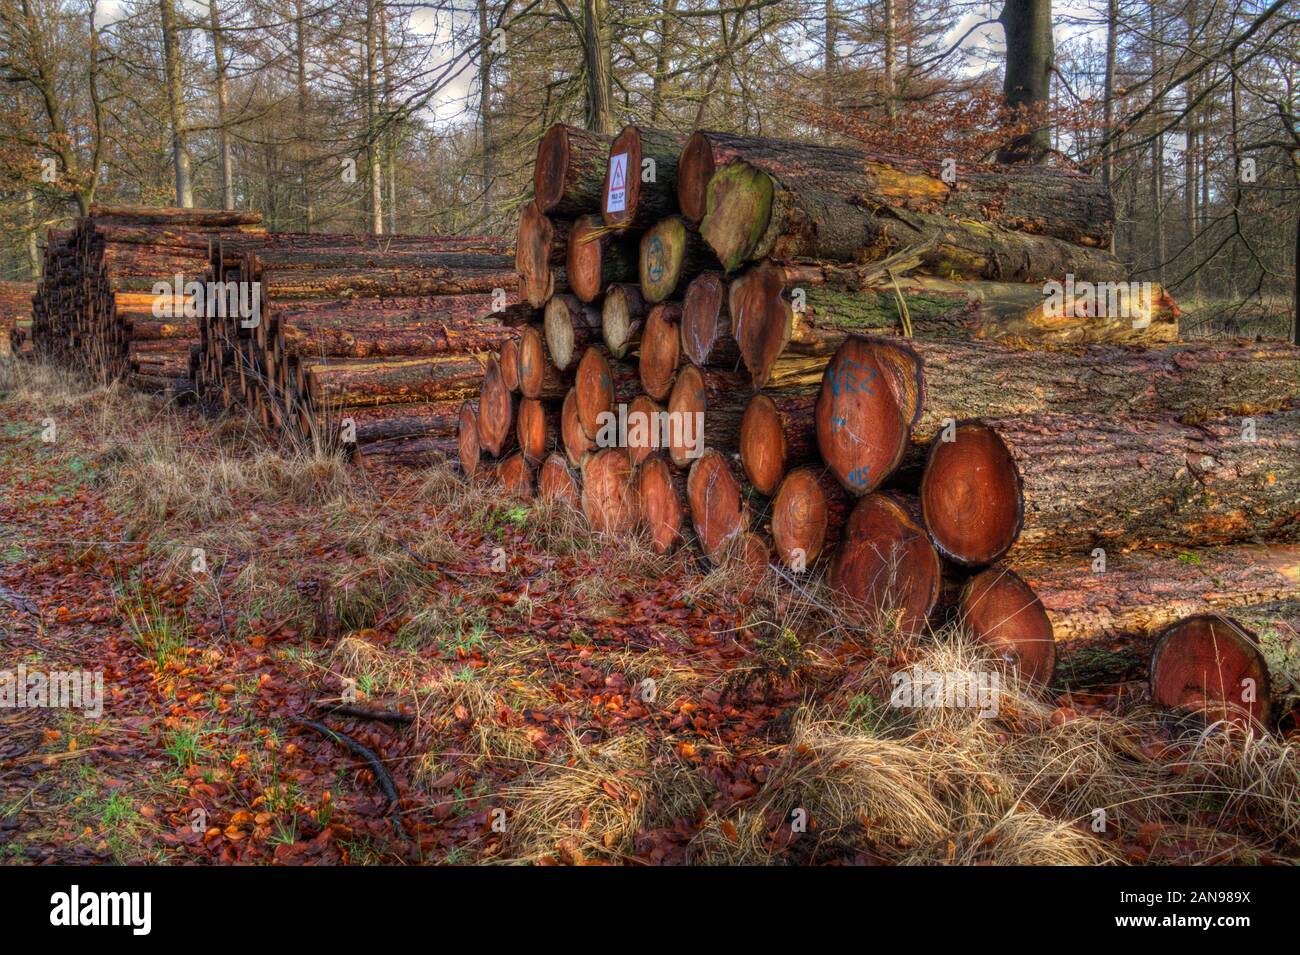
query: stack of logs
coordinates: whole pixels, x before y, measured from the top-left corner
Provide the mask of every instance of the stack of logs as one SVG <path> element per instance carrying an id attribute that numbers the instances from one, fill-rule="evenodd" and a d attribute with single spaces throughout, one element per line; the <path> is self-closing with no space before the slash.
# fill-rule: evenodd
<path id="1" fill-rule="evenodd" d="M 642 527 L 660 553 L 677 547 L 688 524 L 706 556 L 794 575 L 821 567 L 844 617 L 857 625 L 913 632 L 956 617 L 1035 680 L 1076 685 L 1119 674 L 1152 645 L 1152 696 L 1169 707 L 1218 706 L 1231 717 L 1269 723 L 1285 693 L 1271 681 L 1260 640 L 1295 631 L 1300 564 L 1300 352 L 1284 342 L 1178 342 L 1178 307 L 1162 288 L 1132 286 L 1110 249 L 1114 215 L 1105 189 L 1085 174 L 1049 167 L 957 167 L 830 147 L 708 132 L 683 137 L 633 125 L 612 139 L 557 125 L 542 140 L 534 170 L 534 197 L 520 215 L 516 252 L 522 299 L 545 313 L 489 358 L 478 402 L 460 408 L 459 456 L 466 475 L 491 474 L 513 493 L 569 500 L 601 531 L 624 535 Z"/>
<path id="2" fill-rule="evenodd" d="M 295 442 L 320 447 L 347 446 L 362 460 L 378 457 L 390 462 L 425 463 L 454 449 L 459 402 L 480 389 L 487 350 L 499 347 L 511 334 L 510 323 L 523 320 L 508 240 L 483 237 L 368 236 L 277 233 L 258 237 L 224 237 L 214 244 L 207 278 L 242 289 L 246 302 L 258 301 L 256 316 L 226 308 L 204 316 L 192 368 L 201 402 L 213 409 L 244 408 L 265 427 Z"/>
<path id="3" fill-rule="evenodd" d="M 37 346 L 58 361 L 86 371 L 95 379 L 105 383 L 122 379 L 135 388 L 171 395 L 187 395 L 194 392 L 190 366 L 191 346 L 198 344 L 199 321 L 192 307 L 187 309 L 183 283 L 202 278 L 213 240 L 225 234 L 261 234 L 260 213 L 221 210 L 97 205 L 69 231 L 50 233 L 32 328 Z"/>
<path id="4" fill-rule="evenodd" d="M 0 281 L 0 358 L 5 358 L 13 354 L 26 354 L 32 351 L 31 333 L 33 302 L 36 287 L 34 283 L 11 281 Z"/>

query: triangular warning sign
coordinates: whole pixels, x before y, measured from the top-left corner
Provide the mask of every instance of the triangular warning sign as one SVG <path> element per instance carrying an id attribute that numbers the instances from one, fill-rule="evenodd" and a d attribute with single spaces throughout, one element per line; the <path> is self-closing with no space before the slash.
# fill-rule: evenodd
<path id="1" fill-rule="evenodd" d="M 621 189 L 624 184 L 624 165 L 617 162 L 614 166 L 611 184 L 611 189 Z"/>

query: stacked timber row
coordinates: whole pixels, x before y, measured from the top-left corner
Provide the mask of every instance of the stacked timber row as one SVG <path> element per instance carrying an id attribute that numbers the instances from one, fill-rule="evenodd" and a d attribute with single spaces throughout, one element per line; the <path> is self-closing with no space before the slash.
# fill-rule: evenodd
<path id="1" fill-rule="evenodd" d="M 96 205 L 72 230 L 66 241 L 50 237 L 33 332 L 39 347 L 68 364 L 85 370 L 102 383 L 124 379 L 133 387 L 173 395 L 192 394 L 191 351 L 199 342 L 199 313 L 185 293 L 186 283 L 202 281 L 213 240 L 225 234 L 261 234 L 261 213 L 241 211 Z"/>
<path id="2" fill-rule="evenodd" d="M 193 368 L 202 402 L 213 408 L 244 407 L 260 424 L 290 439 L 322 446 L 348 445 L 360 458 L 420 463 L 454 448 L 459 401 L 479 390 L 488 353 L 513 335 L 513 326 L 532 310 L 520 306 L 508 240 L 486 237 L 453 237 L 272 234 L 261 238 L 227 238 L 213 246 L 210 277 L 249 290 L 259 305 L 255 316 L 222 311 L 204 316 Z"/>
<path id="3" fill-rule="evenodd" d="M 33 302 L 36 289 L 35 283 L 4 281 L 0 283 L 0 358 L 5 358 L 13 354 L 23 354 L 32 352 L 31 333 Z"/>
<path id="4" fill-rule="evenodd" d="M 660 551 L 672 549 L 689 531 L 709 558 L 822 570 L 841 611 L 853 624 L 915 631 L 954 616 L 1036 680 L 1077 682 L 1156 645 L 1151 668 L 1153 698 L 1168 707 L 1216 707 L 1236 719 L 1276 719 L 1282 695 L 1251 638 L 1294 627 L 1300 528 L 1300 352 L 1280 342 L 1178 342 L 1178 306 L 1163 289 L 1132 285 L 1109 249 L 1114 220 L 1108 196 L 1092 178 L 1066 170 L 1035 167 L 943 168 L 862 151 L 707 132 L 686 138 L 631 126 L 610 142 L 569 127 L 554 127 L 538 149 L 534 199 L 521 214 L 517 248 L 521 295 L 545 317 L 490 362 L 479 401 L 461 408 L 460 453 L 465 472 L 491 471 L 515 491 L 570 497 L 598 529 L 623 533 L 642 526 Z M 637 437 L 633 412 L 669 412 L 670 427 L 703 412 L 701 432 Z M 630 423 L 613 448 L 599 430 L 604 411 Z"/>

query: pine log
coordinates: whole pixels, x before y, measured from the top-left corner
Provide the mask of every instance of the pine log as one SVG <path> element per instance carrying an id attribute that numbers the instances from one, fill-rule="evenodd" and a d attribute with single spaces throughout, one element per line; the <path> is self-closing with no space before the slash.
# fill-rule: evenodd
<path id="1" fill-rule="evenodd" d="M 1007 567 L 998 566 L 989 568 L 971 579 L 962 590 L 958 603 L 959 620 L 963 628 L 980 641 L 992 647 L 1000 658 L 1013 667 L 1027 680 L 1042 685 L 1050 685 L 1055 672 L 1057 655 L 1052 623 L 1039 598 L 1028 584 Z"/>
<path id="2" fill-rule="evenodd" d="M 543 460 L 559 443 L 560 417 L 558 408 L 552 409 L 538 399 L 525 398 L 520 401 L 517 416 L 516 432 L 520 452 L 530 465 L 539 465 Z"/>
<path id="3" fill-rule="evenodd" d="M 716 450 L 708 449 L 691 465 L 687 482 L 687 500 L 693 526 L 703 551 L 715 563 L 719 561 L 724 547 L 730 539 L 748 529 L 749 515 L 741 484 L 726 457 Z"/>
<path id="4" fill-rule="evenodd" d="M 739 454 L 746 473 L 756 490 L 768 496 L 780 483 L 788 468 L 810 463 L 818 459 L 814 410 L 819 389 L 807 387 L 754 395 L 748 400 L 741 420 Z"/>
<path id="5" fill-rule="evenodd" d="M 682 351 L 690 361 L 701 367 L 713 364 L 723 367 L 733 367 L 739 355 L 731 329 L 731 319 L 728 301 L 728 285 L 722 275 L 716 272 L 704 272 L 691 281 L 685 293 L 681 326 Z"/>
<path id="6" fill-rule="evenodd" d="M 552 453 L 546 457 L 538 471 L 537 478 L 537 494 L 542 501 L 561 502 L 575 508 L 580 507 L 580 493 L 577 480 L 562 454 Z"/>
<path id="7" fill-rule="evenodd" d="M 588 347 L 598 342 L 601 334 L 601 313 L 592 306 L 585 304 L 573 295 L 560 294 L 552 297 L 547 303 L 544 316 L 545 342 L 553 364 L 561 372 L 567 371 Z"/>
<path id="8" fill-rule="evenodd" d="M 477 411 L 473 403 L 466 400 L 461 406 L 458 417 L 458 457 L 462 474 L 467 478 L 472 478 L 477 474 L 480 460 L 481 450 L 478 431 Z"/>
<path id="9" fill-rule="evenodd" d="M 502 488 L 509 495 L 524 499 L 532 499 L 534 491 L 534 475 L 532 466 L 522 454 L 517 452 L 503 459 L 496 467 L 496 477 Z"/>
<path id="10" fill-rule="evenodd" d="M 926 525 L 941 553 L 959 563 L 976 567 L 1010 554 L 1090 552 L 1094 547 L 1125 549 L 1162 544 L 1174 546 L 1203 545 L 1258 539 L 1295 540 L 1300 534 L 1300 411 L 1294 408 L 1250 419 L 1220 418 L 1189 426 L 1167 417 L 1117 418 L 1098 414 L 1040 415 L 961 422 L 952 431 L 953 440 L 935 440 L 922 479 L 921 496 Z"/>
<path id="11" fill-rule="evenodd" d="M 483 366 L 474 356 L 449 355 L 445 356 L 332 363 L 307 363 L 305 367 L 310 397 L 319 407 L 326 408 L 462 398 L 472 395 L 482 379 Z"/>
<path id="12" fill-rule="evenodd" d="M 739 159 L 789 181 L 805 181 L 834 188 L 844 198 L 994 223 L 1009 229 L 1049 236 L 1082 245 L 1108 247 L 1113 233 L 1113 204 L 1100 180 L 1082 173 L 1039 165 L 1004 166 L 964 164 L 955 169 L 956 181 L 950 184 L 941 177 L 940 163 L 873 153 L 861 149 L 796 142 L 700 130 L 688 139 L 679 160 L 677 186 L 681 214 L 698 223 L 706 216 L 709 184 L 717 170 Z"/>
<path id="13" fill-rule="evenodd" d="M 848 518 L 827 578 L 838 607 L 849 621 L 874 633 L 898 633 L 914 636 L 923 633 L 941 593 L 942 573 L 941 561 L 919 522 L 913 517 L 910 503 L 886 494 L 870 494 L 858 500 Z"/>
<path id="14" fill-rule="evenodd" d="M 541 213 L 566 218 L 573 218 L 600 207 L 609 153 L 609 137 L 564 124 L 553 124 L 545 133 L 539 144 L 533 171 L 535 201 Z"/>
<path id="15" fill-rule="evenodd" d="M 605 448 L 596 451 L 585 459 L 582 469 L 582 508 L 593 530 L 602 533 L 623 534 L 632 531 L 636 520 L 636 504 L 632 481 L 632 470 L 625 453 L 619 449 Z"/>
<path id="16" fill-rule="evenodd" d="M 498 361 L 501 373 L 502 381 L 509 392 L 514 393 L 519 392 L 519 352 L 518 331 L 501 344 L 498 356 Z"/>
<path id="17" fill-rule="evenodd" d="M 583 303 L 594 303 L 608 284 L 634 280 L 637 276 L 637 250 L 620 234 L 609 229 L 599 215 L 585 215 L 576 220 L 570 233 L 567 251 L 566 272 L 568 282 L 574 293 Z"/>
<path id="18" fill-rule="evenodd" d="M 660 423 L 665 409 L 648 396 L 641 394 L 633 398 L 626 408 L 626 451 L 631 465 L 635 468 L 646 458 L 668 444 L 662 439 Z"/>
<path id="19" fill-rule="evenodd" d="M 481 447 L 494 457 L 498 457 L 507 450 L 515 434 L 514 423 L 518 398 L 505 386 L 498 359 L 494 356 L 490 356 L 483 371 L 477 412 L 479 443 Z"/>
<path id="20" fill-rule="evenodd" d="M 563 269 L 557 268 L 566 262 L 569 233 L 569 223 L 563 220 L 552 219 L 539 211 L 535 202 L 530 202 L 521 208 L 516 244 L 516 267 L 520 295 L 534 308 L 541 308 L 551 296 L 566 289 L 567 285 Z"/>
<path id="21" fill-rule="evenodd" d="M 849 493 L 859 497 L 874 490 L 898 467 L 908 446 L 913 417 L 898 392 L 893 371 L 894 355 L 877 339 L 853 337 L 843 343 L 827 365 L 814 411 L 818 447 L 824 461 Z"/>
<path id="22" fill-rule="evenodd" d="M 561 373 L 550 356 L 543 331 L 538 326 L 527 326 L 520 330 L 517 349 L 519 393 L 525 398 L 539 399 L 549 401 L 561 401 L 567 390 L 567 386 Z"/>
<path id="23" fill-rule="evenodd" d="M 595 448 L 593 439 L 584 432 L 578 417 L 578 401 L 576 388 L 570 388 L 564 399 L 561 409 L 561 435 L 566 457 L 570 465 L 576 468 L 580 468 L 587 454 Z"/>
<path id="24" fill-rule="evenodd" d="M 676 177 L 678 160 L 684 140 L 676 134 L 644 127 L 627 126 L 614 138 L 609 150 L 609 162 L 603 188 L 602 214 L 606 225 L 618 230 L 643 229 L 676 211 Z M 620 168 L 623 174 L 622 190 L 612 178 Z"/>
<path id="25" fill-rule="evenodd" d="M 661 303 L 651 308 L 645 323 L 639 353 L 639 372 L 641 384 L 645 392 L 657 401 L 663 401 L 669 399 L 681 360 L 680 333 L 681 306 L 671 303 Z"/>
<path id="26" fill-rule="evenodd" d="M 615 283 L 607 288 L 602 306 L 602 338 L 612 357 L 620 360 L 626 358 L 629 353 L 639 348 L 646 307 L 638 285 Z"/>
<path id="27" fill-rule="evenodd" d="M 1009 230 L 983 221 L 951 219 L 936 213 L 900 209 L 865 197 L 844 198 L 834 189 L 833 180 L 808 181 L 779 178 L 738 160 L 714 174 L 708 189 L 708 210 L 700 231 L 728 273 L 748 262 L 766 259 L 847 262 L 876 261 L 909 249 L 916 254 L 921 271 L 932 275 L 1018 282 L 1040 282 L 1071 274 L 1079 281 L 1125 281 L 1122 265 L 1110 253 L 1053 238 Z"/>
<path id="28" fill-rule="evenodd" d="M 1273 720 L 1273 691 L 1268 664 L 1254 632 L 1228 617 L 1209 614 L 1188 617 L 1171 624 L 1158 637 L 1150 662 L 1150 690 L 1152 702 L 1161 707 L 1200 717 L 1209 722 L 1228 721 L 1247 727 L 1269 728 Z"/>
<path id="29" fill-rule="evenodd" d="M 679 371 L 668 402 L 670 430 L 667 446 L 671 463 L 679 468 L 688 468 L 707 446 L 728 454 L 736 453 L 743 441 L 741 424 L 745 397 L 736 374 L 702 369 L 687 363 Z"/>
<path id="30" fill-rule="evenodd" d="M 822 467 L 804 466 L 792 470 L 784 476 L 772 500 L 771 513 L 771 530 L 778 557 L 785 565 L 798 572 L 803 572 L 814 564 L 826 547 L 838 541 L 849 512 L 848 499 L 836 480 Z"/>
<path id="31" fill-rule="evenodd" d="M 685 285 L 694 277 L 703 271 L 718 268 L 717 260 L 699 234 L 698 230 L 679 216 L 670 216 L 656 222 L 641 237 L 638 257 L 640 286 L 646 303 L 658 303 L 683 294 Z"/>
<path id="32" fill-rule="evenodd" d="M 652 549 L 660 555 L 671 552 L 681 540 L 685 514 L 685 482 L 679 473 L 675 473 L 661 453 L 653 453 L 638 464 L 634 479 L 634 485 L 639 516 L 648 530 Z"/>

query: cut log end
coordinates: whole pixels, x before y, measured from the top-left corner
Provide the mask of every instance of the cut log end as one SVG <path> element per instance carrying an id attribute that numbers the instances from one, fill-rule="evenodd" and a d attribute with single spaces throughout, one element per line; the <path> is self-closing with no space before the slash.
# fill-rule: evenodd
<path id="1" fill-rule="evenodd" d="M 1187 617 L 1166 628 L 1156 642 L 1150 666 L 1152 700 L 1159 706 L 1187 713 L 1194 713 L 1210 721 L 1227 720 L 1246 726 L 1253 722 L 1266 728 L 1272 721 L 1272 697 L 1268 667 L 1253 634 L 1231 619 L 1217 615 L 1207 614 Z"/>
<path id="2" fill-rule="evenodd" d="M 535 465 L 541 462 L 546 453 L 548 442 L 548 425 L 545 406 L 540 400 L 526 398 L 520 401 L 518 410 L 517 433 L 520 452 L 529 463 Z"/>
<path id="3" fill-rule="evenodd" d="M 701 233 L 727 272 L 733 272 L 752 256 L 769 224 L 774 194 L 774 184 L 767 174 L 743 162 L 736 161 L 713 174 L 707 188 L 706 213 L 701 222 Z"/>
<path id="4" fill-rule="evenodd" d="M 974 637 L 993 648 L 1000 658 L 1013 666 L 1027 680 L 1040 685 L 1050 684 L 1055 670 L 1057 653 L 1052 625 L 1041 602 L 1030 586 L 1012 571 L 1002 567 L 995 567 L 984 571 L 970 580 L 962 590 L 958 607 L 961 622 Z"/>
<path id="5" fill-rule="evenodd" d="M 921 482 L 920 495 L 924 523 L 941 555 L 964 566 L 979 567 L 992 563 L 1008 551 L 1020 533 L 1024 517 L 1023 497 L 1019 472 L 1012 455 L 997 433 L 976 420 L 957 423 L 951 441 L 945 441 L 942 432 L 934 441 Z"/>
<path id="6" fill-rule="evenodd" d="M 728 540 L 746 529 L 748 515 L 743 500 L 742 489 L 725 457 L 718 451 L 710 449 L 705 451 L 691 466 L 687 484 L 687 498 L 693 526 L 702 549 L 707 556 L 716 561 Z"/>
<path id="7" fill-rule="evenodd" d="M 566 275 L 570 288 L 581 301 L 589 303 L 595 301 L 603 289 L 605 269 L 604 261 L 605 245 L 600 239 L 608 230 L 600 216 L 588 215 L 576 219 L 570 234 L 567 254 Z"/>
<path id="8" fill-rule="evenodd" d="M 678 201 L 683 217 L 694 223 L 700 223 L 707 211 L 708 186 L 715 172 L 713 152 L 707 136 L 702 132 L 696 132 L 688 139 L 679 159 L 677 184 Z"/>
<path id="9" fill-rule="evenodd" d="M 659 448 L 660 440 L 658 421 L 663 408 L 646 395 L 637 395 L 627 405 L 627 418 L 626 449 L 630 463 L 634 468 Z"/>
<path id="10" fill-rule="evenodd" d="M 568 127 L 563 124 L 554 124 L 547 131 L 540 142 L 534 168 L 534 191 L 536 204 L 541 212 L 550 213 L 563 200 L 570 166 L 571 153 Z"/>
<path id="11" fill-rule="evenodd" d="M 579 363 L 575 377 L 576 415 L 582 431 L 587 438 L 593 441 L 599 432 L 602 414 L 614 410 L 615 390 L 613 373 L 608 361 L 598 348 L 592 346 L 587 349 Z"/>
<path id="12" fill-rule="evenodd" d="M 622 360 L 639 341 L 645 310 L 644 300 L 637 286 L 619 283 L 608 286 L 602 305 L 602 331 L 603 339 L 612 356 Z"/>
<path id="13" fill-rule="evenodd" d="M 594 447 L 593 441 L 584 432 L 578 417 L 578 405 L 576 389 L 571 388 L 564 399 L 561 410 L 561 435 L 566 457 L 573 467 L 581 467 L 586 456 Z"/>
<path id="14" fill-rule="evenodd" d="M 555 295 L 547 302 L 544 312 L 543 327 L 545 344 L 551 360 L 559 371 L 565 371 L 575 359 L 576 341 L 574 320 L 575 311 L 581 311 L 581 305 L 565 295 Z"/>
<path id="15" fill-rule="evenodd" d="M 494 356 L 489 358 L 484 373 L 478 409 L 478 429 L 480 445 L 491 455 L 499 456 L 506 447 L 512 432 L 514 421 L 514 398 L 504 381 L 498 359 Z"/>
<path id="16" fill-rule="evenodd" d="M 542 330 L 535 326 L 526 326 L 521 330 L 517 347 L 517 366 L 518 390 L 523 397 L 537 399 L 556 389 L 560 374 L 550 359 Z"/>
<path id="17" fill-rule="evenodd" d="M 688 284 L 682 308 L 681 332 L 682 350 L 689 360 L 700 366 L 707 365 L 717 343 L 720 331 L 719 323 L 727 287 L 718 273 L 702 273 Z"/>
<path id="18" fill-rule="evenodd" d="M 640 177 L 642 150 L 639 130 L 634 126 L 626 126 L 612 141 L 609 152 L 610 160 L 603 189 L 602 214 L 605 224 L 616 229 L 626 229 L 634 222 L 641 189 Z M 616 165 L 619 156 L 624 157 L 621 167 Z M 613 179 L 616 174 L 621 176 L 621 183 Z"/>
<path id="19" fill-rule="evenodd" d="M 498 465 L 497 476 L 502 488 L 508 495 L 526 499 L 532 499 L 534 487 L 534 476 L 532 467 L 525 459 L 522 453 L 515 453 L 506 458 Z"/>
<path id="20" fill-rule="evenodd" d="M 636 472 L 635 485 L 639 513 L 649 532 L 651 545 L 655 552 L 662 555 L 670 552 L 681 539 L 685 513 L 679 489 L 671 469 L 666 460 L 661 455 L 652 455 L 642 461 Z"/>
<path id="21" fill-rule="evenodd" d="M 687 246 L 689 239 L 684 221 L 679 216 L 671 216 L 656 223 L 643 234 L 640 244 L 639 269 L 641 289 L 646 301 L 650 303 L 662 302 L 674 294 L 682 277 L 683 268 L 687 255 Z"/>
<path id="22" fill-rule="evenodd" d="M 620 449 L 609 448 L 598 451 L 587 458 L 583 467 L 582 508 L 592 528 L 598 532 L 616 534 L 629 532 L 634 526 L 636 513 L 632 482 L 632 470 L 625 453 Z"/>
<path id="23" fill-rule="evenodd" d="M 467 478 L 473 478 L 477 473 L 480 460 L 480 447 L 477 414 L 472 402 L 467 401 L 462 404 L 459 411 L 458 426 L 458 444 L 459 458 L 462 474 Z"/>
<path id="24" fill-rule="evenodd" d="M 887 495 L 875 494 L 860 499 L 851 513 L 830 570 L 830 586 L 847 618 L 856 624 L 884 632 L 917 635 L 923 632 L 940 594 L 942 575 L 941 560 L 920 526 L 900 503 Z"/>
<path id="25" fill-rule="evenodd" d="M 565 503 L 576 508 L 580 505 L 580 494 L 577 481 L 564 456 L 558 453 L 548 455 L 537 474 L 537 496 L 544 501 Z"/>
<path id="26" fill-rule="evenodd" d="M 773 263 L 765 263 L 734 279 L 729 290 L 729 306 L 732 323 L 732 334 L 737 343 L 743 361 L 753 380 L 754 388 L 761 388 L 767 383 L 774 365 L 789 343 L 792 335 L 794 314 L 791 304 L 784 297 L 785 274 L 783 269 Z"/>
<path id="27" fill-rule="evenodd" d="M 685 427 L 686 423 L 702 422 L 707 411 L 707 398 L 704 377 L 700 370 L 692 364 L 686 364 L 681 369 L 673 386 L 668 405 L 671 421 L 681 422 L 682 426 L 669 429 L 668 450 L 671 463 L 679 468 L 687 468 L 703 451 L 704 436 L 702 427 Z"/>
<path id="28" fill-rule="evenodd" d="M 541 308 L 555 291 L 555 276 L 551 266 L 554 256 L 555 231 L 551 220 L 538 209 L 535 202 L 530 202 L 521 208 L 516 243 L 516 268 L 519 275 L 520 295 L 534 308 Z"/>
<path id="29" fill-rule="evenodd" d="M 878 355 L 875 340 L 852 336 L 842 344 L 827 366 L 814 412 L 818 446 L 824 461 L 844 487 L 853 495 L 860 496 L 875 490 L 897 467 L 910 441 L 910 429 Z"/>
<path id="30" fill-rule="evenodd" d="M 742 463 L 751 483 L 758 492 L 769 497 L 775 492 L 785 472 L 787 446 L 783 420 L 775 403 L 769 396 L 760 394 L 751 398 L 742 417 L 740 431 L 740 454 Z"/>
<path id="31" fill-rule="evenodd" d="M 518 341 L 513 338 L 503 343 L 499 355 L 499 362 L 503 382 L 508 390 L 513 393 L 519 391 L 519 372 Z"/>
<path id="32" fill-rule="evenodd" d="M 639 359 L 640 381 L 645 392 L 657 401 L 667 400 L 670 396 L 680 362 L 680 339 L 679 326 L 681 311 L 679 306 L 671 303 L 663 303 L 652 308 L 647 318 L 642 337 Z"/>
<path id="33" fill-rule="evenodd" d="M 826 495 L 815 468 L 805 467 L 792 470 L 781 482 L 772 503 L 771 520 L 772 537 L 779 557 L 786 566 L 800 572 L 811 566 L 821 554 L 827 539 L 829 513 Z"/>

